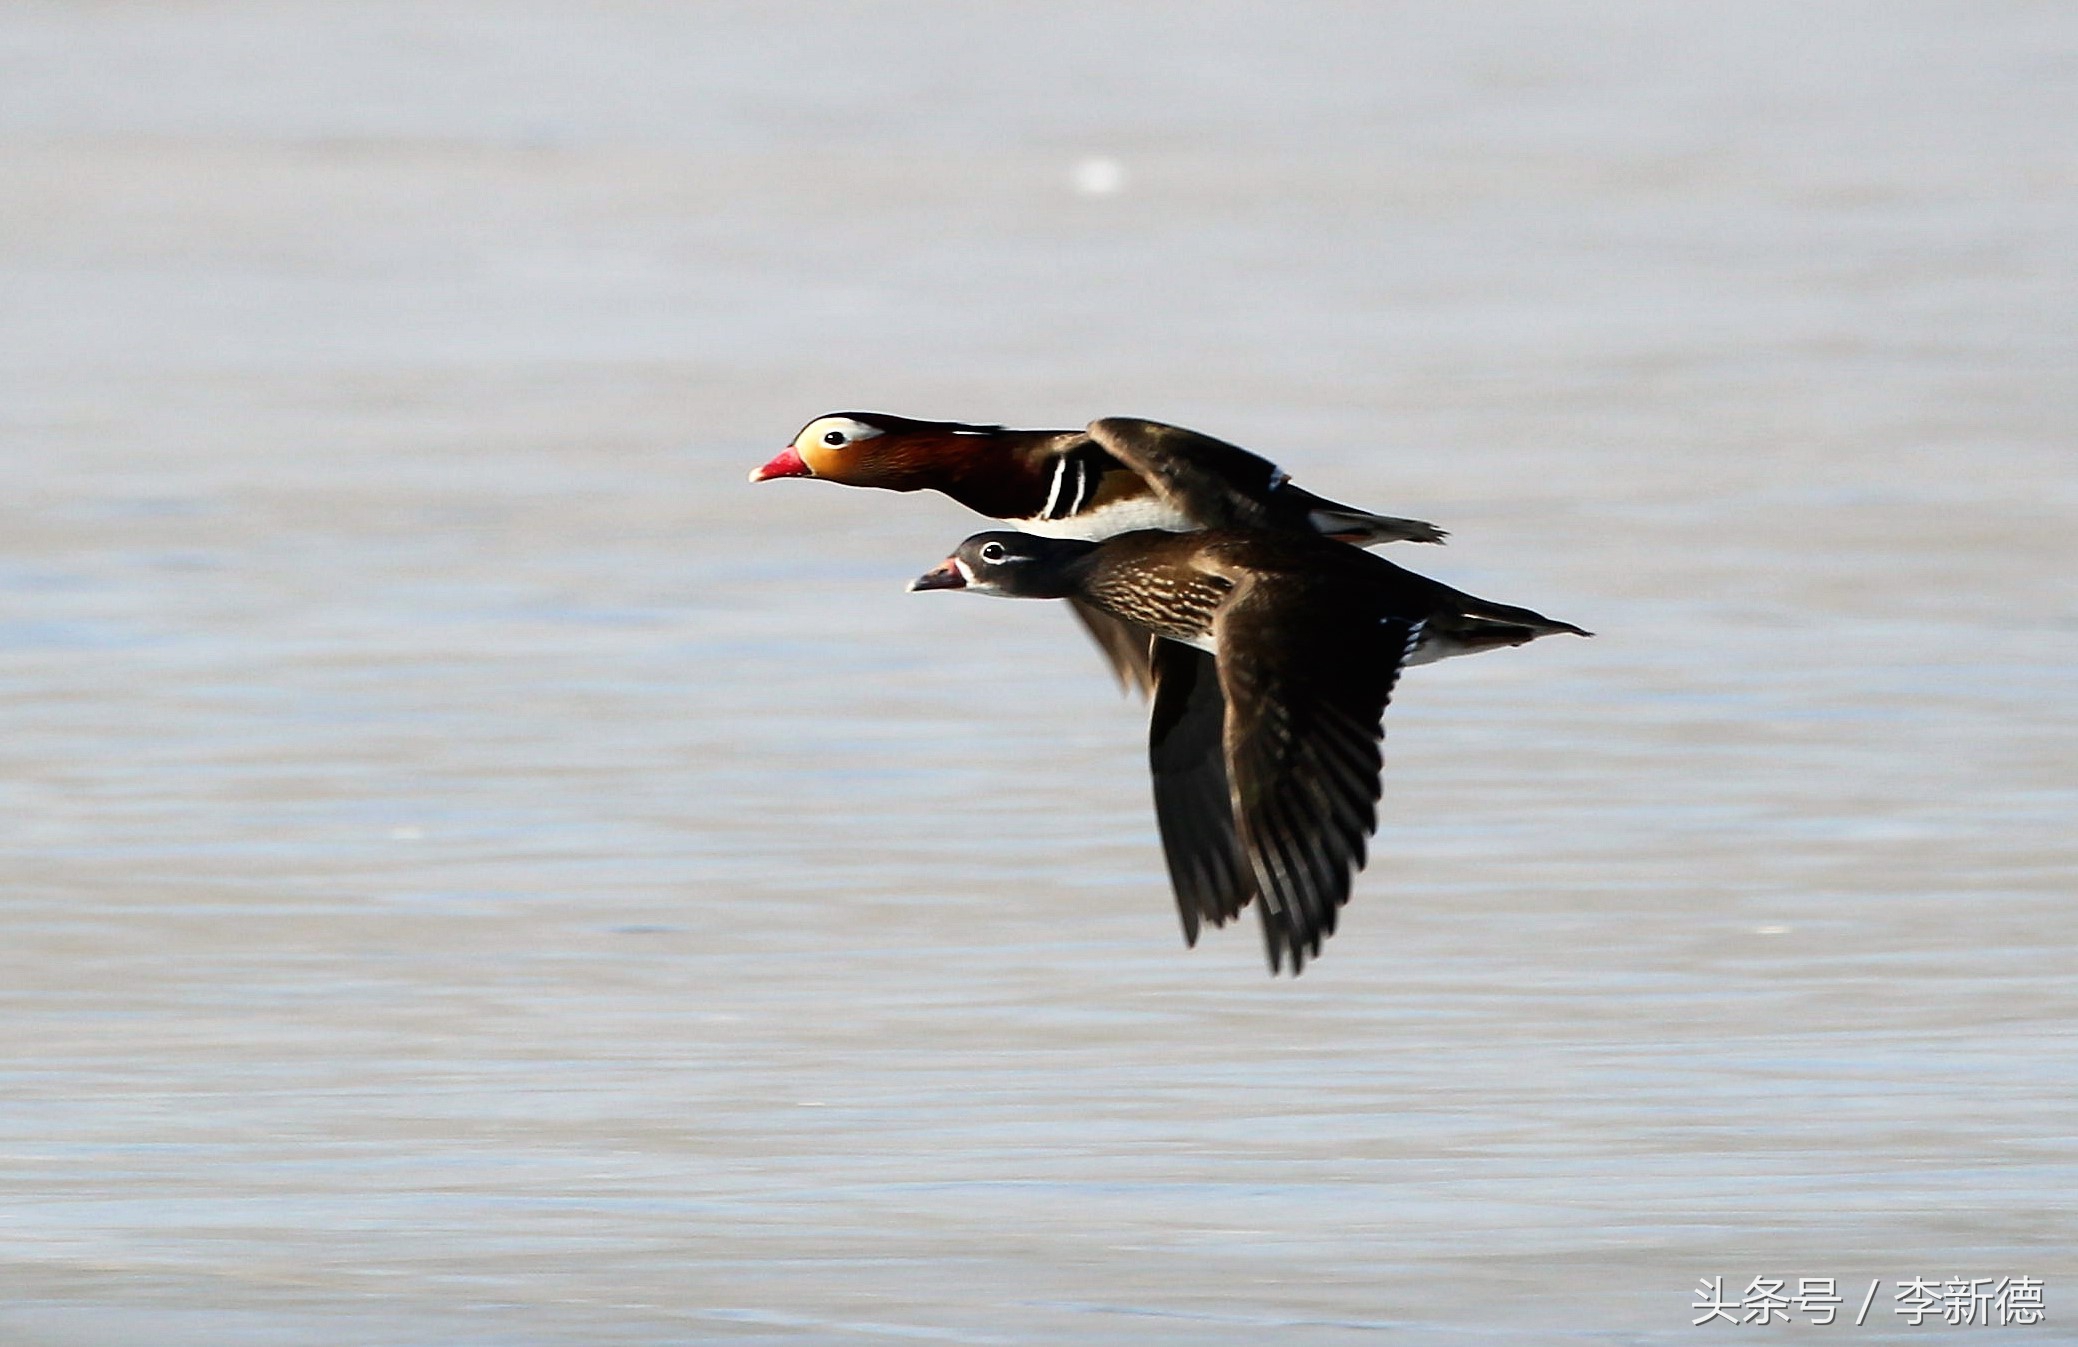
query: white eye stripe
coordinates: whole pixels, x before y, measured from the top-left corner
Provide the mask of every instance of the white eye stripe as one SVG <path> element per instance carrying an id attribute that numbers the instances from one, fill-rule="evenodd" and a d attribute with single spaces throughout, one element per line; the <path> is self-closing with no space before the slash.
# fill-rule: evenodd
<path id="1" fill-rule="evenodd" d="M 803 438 L 821 445 L 837 447 L 878 437 L 886 433 L 882 429 L 849 417 L 830 417 L 820 419 L 807 427 Z"/>
<path id="2" fill-rule="evenodd" d="M 1022 564 L 1040 559 L 1030 552 L 992 539 L 974 550 L 972 554 L 977 561 L 992 567 Z"/>

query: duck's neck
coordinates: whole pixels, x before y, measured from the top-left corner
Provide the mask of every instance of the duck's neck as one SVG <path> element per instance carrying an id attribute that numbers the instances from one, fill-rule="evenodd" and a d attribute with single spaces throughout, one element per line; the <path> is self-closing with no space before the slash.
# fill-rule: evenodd
<path id="1" fill-rule="evenodd" d="M 1055 449 L 1076 433 L 1053 431 L 998 431 L 987 437 L 947 435 L 943 441 L 923 446 L 915 486 L 934 488 L 970 509 L 988 517 L 1010 520 L 1030 518 L 1044 509 Z"/>
<path id="2" fill-rule="evenodd" d="M 1043 560 L 1029 567 L 1029 573 L 1021 577 L 1022 587 L 1018 592 L 1021 597 L 1052 599 L 1081 597 L 1095 562 L 1099 544 L 1075 539 L 1046 539 Z"/>

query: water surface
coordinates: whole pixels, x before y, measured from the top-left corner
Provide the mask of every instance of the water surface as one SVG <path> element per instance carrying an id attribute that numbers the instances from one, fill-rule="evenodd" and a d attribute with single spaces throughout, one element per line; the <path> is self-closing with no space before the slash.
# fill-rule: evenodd
<path id="1" fill-rule="evenodd" d="M 2055 1333 L 2073 1276 L 2078 669 L 2072 20 L 2052 5 L 1340 5 L 960 6 L 897 0 L 835 6 L 31 5 L 0 18 L 0 709 L 1 1337 L 25 1344 L 319 1344 L 1691 1342 L 1691 1301 L 1698 1278 L 2043 1276 Z M 1272 982 L 1247 926 L 1180 947 L 1146 799 L 1140 719 L 1058 611 L 901 591 L 975 523 L 946 501 L 741 479 L 816 412 L 859 406 L 1039 426 L 1127 412 L 1191 423 L 1266 450 L 1315 490 L 1450 527 L 1452 545 L 1393 554 L 1445 580 L 1602 631 L 1411 673 L 1394 710 L 1379 856 L 1320 964 Z M 1855 1341 L 1938 1339 L 1889 1313 L 1890 1285 Z"/>

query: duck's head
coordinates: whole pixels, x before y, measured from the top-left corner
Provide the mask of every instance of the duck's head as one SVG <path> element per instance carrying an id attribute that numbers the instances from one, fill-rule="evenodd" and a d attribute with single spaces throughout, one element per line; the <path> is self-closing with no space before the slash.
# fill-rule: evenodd
<path id="1" fill-rule="evenodd" d="M 965 446 L 960 443 L 993 437 L 1002 427 L 916 420 L 878 412 L 844 412 L 820 416 L 806 425 L 786 448 L 749 476 L 752 482 L 791 477 L 813 477 L 849 485 L 898 490 L 917 490 L 938 485 L 949 455 L 955 460 Z"/>
<path id="2" fill-rule="evenodd" d="M 1052 599 L 1067 597 L 1075 589 L 1075 564 L 1098 546 L 1081 540 L 1047 538 L 1018 532 L 990 531 L 967 538 L 947 560 L 909 584 L 910 591 L 953 589 L 1005 597 Z"/>

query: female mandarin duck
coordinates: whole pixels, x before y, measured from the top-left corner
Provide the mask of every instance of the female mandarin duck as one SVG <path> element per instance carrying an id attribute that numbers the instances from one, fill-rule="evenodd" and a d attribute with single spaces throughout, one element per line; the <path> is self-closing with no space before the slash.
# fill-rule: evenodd
<path id="1" fill-rule="evenodd" d="M 1135 531 L 1097 543 L 1004 532 L 979 533 L 910 587 L 1080 601 L 1154 639 L 1150 756 L 1158 824 L 1187 943 L 1195 944 L 1201 921 L 1222 925 L 1255 899 L 1273 974 L 1288 956 L 1295 975 L 1333 931 L 1377 824 L 1383 714 L 1400 672 L 1440 641 L 1485 648 L 1583 629 L 1528 611 L 1475 598 L 1364 552 L 1305 532 L 1221 527 L 1198 532 Z"/>
<path id="2" fill-rule="evenodd" d="M 1012 430 L 1000 426 L 926 421 L 873 412 L 848 412 L 815 418 L 773 459 L 749 475 L 752 482 L 801 476 L 899 491 L 935 489 L 976 511 L 1037 535 L 1094 541 L 1136 530 L 1192 531 L 1217 527 L 1266 529 L 1324 536 L 1365 547 L 1392 541 L 1441 542 L 1445 532 L 1426 522 L 1378 515 L 1317 496 L 1294 485 L 1274 464 L 1244 449 L 1180 427 L 1135 418 L 1113 417 L 1092 422 L 1085 430 Z M 1085 602 L 1070 601 L 1123 680 L 1149 690 L 1152 675 L 1147 637 Z"/>

